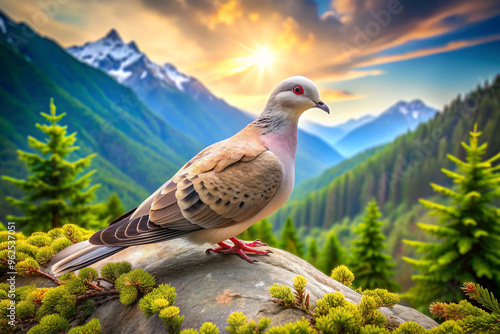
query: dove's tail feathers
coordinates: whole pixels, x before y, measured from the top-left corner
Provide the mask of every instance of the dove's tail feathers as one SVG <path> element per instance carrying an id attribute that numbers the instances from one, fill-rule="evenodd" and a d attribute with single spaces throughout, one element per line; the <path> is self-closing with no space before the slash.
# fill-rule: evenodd
<path id="1" fill-rule="evenodd" d="M 70 246 L 57 253 L 51 260 L 50 265 L 52 264 L 51 270 L 54 275 L 58 276 L 62 274 L 84 268 L 110 256 L 126 248 L 122 246 L 98 246 L 90 244 L 87 240 Z"/>

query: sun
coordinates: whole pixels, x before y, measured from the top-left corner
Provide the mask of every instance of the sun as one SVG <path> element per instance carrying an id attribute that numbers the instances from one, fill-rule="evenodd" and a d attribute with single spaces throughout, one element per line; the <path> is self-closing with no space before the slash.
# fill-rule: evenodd
<path id="1" fill-rule="evenodd" d="M 275 53 L 270 47 L 263 45 L 259 45 L 254 49 L 245 46 L 241 46 L 248 51 L 247 55 L 235 58 L 232 61 L 232 73 L 237 73 L 245 71 L 250 69 L 255 68 L 261 73 L 267 71 L 272 71 L 272 67 L 275 61 L 276 57 Z"/>
<path id="2" fill-rule="evenodd" d="M 261 69 L 270 69 L 273 64 L 275 60 L 275 53 L 267 46 L 259 46 L 254 50 L 252 50 L 252 54 L 247 58 L 249 58 L 249 62 L 253 65 L 258 67 Z"/>

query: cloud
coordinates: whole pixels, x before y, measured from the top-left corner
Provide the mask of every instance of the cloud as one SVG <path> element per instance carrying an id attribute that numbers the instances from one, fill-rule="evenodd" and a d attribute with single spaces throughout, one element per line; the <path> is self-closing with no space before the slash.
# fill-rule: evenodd
<path id="1" fill-rule="evenodd" d="M 157 63 L 170 62 L 186 73 L 198 77 L 212 91 L 234 103 L 241 100 L 240 108 L 249 109 L 246 105 L 261 106 L 276 83 L 291 75 L 305 75 L 316 81 L 321 88 L 331 87 L 331 83 L 336 82 L 337 98 L 347 98 L 348 94 L 340 95 L 343 81 L 384 74 L 380 69 L 358 70 L 362 66 L 371 66 L 447 52 L 487 42 L 488 37 L 476 36 L 467 40 L 451 38 L 432 48 L 414 48 L 403 54 L 387 56 L 387 51 L 419 41 L 419 45 L 425 45 L 425 40 L 454 32 L 500 14 L 500 3 L 492 0 L 443 0 L 439 1 L 381 0 L 333 0 L 328 11 L 320 15 L 313 0 L 168 0 L 131 0 L 125 5 L 119 0 L 64 1 L 44 26 L 32 24 L 35 13 L 48 11 L 43 1 L 35 0 L 14 1 L 0 0 L 1 7 L 16 18 L 26 21 L 43 34 L 53 37 L 65 46 L 82 43 L 100 38 L 111 28 L 116 28 L 126 41 L 133 40 Z M 255 49 L 267 47 L 272 51 L 274 61 L 266 68 L 255 64 Z M 76 12 L 82 18 L 78 23 L 59 19 L 74 16 Z M 241 59 L 248 59 L 247 63 L 241 63 Z"/>
<path id="2" fill-rule="evenodd" d="M 335 73 L 327 74 L 323 76 L 316 77 L 316 82 L 320 83 L 325 82 L 338 82 L 352 80 L 361 78 L 369 76 L 376 76 L 384 74 L 384 71 L 377 69 L 371 70 L 350 70 L 346 72 L 340 73 Z"/>
<path id="3" fill-rule="evenodd" d="M 325 102 L 336 102 L 352 100 L 365 98 L 365 96 L 358 94 L 354 94 L 345 90 L 323 90 L 320 95 Z"/>
<path id="4" fill-rule="evenodd" d="M 439 47 L 431 48 L 409 52 L 402 54 L 381 57 L 370 60 L 363 62 L 357 64 L 358 67 L 367 67 L 371 66 L 397 62 L 418 58 L 424 57 L 436 54 L 450 52 L 456 50 L 470 47 L 491 42 L 500 40 L 500 34 L 497 34 L 489 36 L 466 40 L 456 41 L 450 42 L 445 45 Z"/>

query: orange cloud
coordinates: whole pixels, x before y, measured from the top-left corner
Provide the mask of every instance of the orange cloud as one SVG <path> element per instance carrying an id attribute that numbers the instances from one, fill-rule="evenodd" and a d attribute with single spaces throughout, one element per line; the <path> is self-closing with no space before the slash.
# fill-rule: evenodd
<path id="1" fill-rule="evenodd" d="M 443 46 L 410 52 L 402 54 L 382 57 L 377 58 L 356 64 L 358 68 L 384 64 L 398 62 L 418 58 L 424 57 L 436 54 L 450 52 L 456 50 L 470 47 L 494 41 L 500 40 L 500 34 L 493 35 L 469 40 L 456 41 L 450 42 Z"/>
<path id="2" fill-rule="evenodd" d="M 64 46 L 79 44 L 102 37 L 110 29 L 115 27 L 126 41 L 135 40 L 140 48 L 154 61 L 159 63 L 170 62 L 187 74 L 197 77 L 215 94 L 246 110 L 261 110 L 275 83 L 291 75 L 305 75 L 318 82 L 320 88 L 328 82 L 338 82 L 385 74 L 382 70 L 360 68 L 432 55 L 485 43 L 498 37 L 486 37 L 462 41 L 451 41 L 430 49 L 418 50 L 391 56 L 379 56 L 381 52 L 409 43 L 436 37 L 498 15 L 500 7 L 497 2 L 490 0 L 444 0 L 431 2 L 401 1 L 402 11 L 392 16 L 390 22 L 375 35 L 365 47 L 357 48 L 353 57 L 347 60 L 339 46 L 344 42 L 353 44 L 356 28 L 364 30 L 367 24 L 375 20 L 372 12 L 379 13 L 387 8 L 388 0 L 357 1 L 353 0 L 332 0 L 331 9 L 319 18 L 316 3 L 308 0 L 175 0 L 169 1 L 147 0 L 130 0 L 125 5 L 119 0 L 63 1 L 44 26 L 33 24 L 35 12 L 45 11 L 43 1 L 35 0 L 14 1 L 0 0 L 0 7 L 15 19 L 25 21 L 40 33 L 55 39 Z M 329 96 L 333 101 L 351 100 L 362 96 L 331 90 Z M 268 61 L 251 52 L 259 48 L 268 49 L 272 59 Z M 246 96 L 236 96 L 239 92 Z"/>
<path id="3" fill-rule="evenodd" d="M 323 90 L 320 95 L 321 95 L 322 99 L 326 101 L 327 102 L 336 102 L 360 99 L 364 98 L 365 96 L 358 94 L 354 94 L 344 90 Z"/>
<path id="4" fill-rule="evenodd" d="M 329 73 L 323 76 L 319 75 L 314 77 L 314 80 L 319 83 L 324 82 L 335 82 L 346 81 L 365 77 L 370 76 L 376 76 L 384 74 L 385 72 L 381 70 L 377 69 L 371 70 L 352 70 L 347 72 L 341 73 Z"/>
<path id="5" fill-rule="evenodd" d="M 243 15 L 242 10 L 240 4 L 238 0 L 230 0 L 220 5 L 215 19 L 209 22 L 209 26 L 212 30 L 217 23 L 223 23 L 227 25 L 232 25 L 236 20 L 240 19 Z"/>

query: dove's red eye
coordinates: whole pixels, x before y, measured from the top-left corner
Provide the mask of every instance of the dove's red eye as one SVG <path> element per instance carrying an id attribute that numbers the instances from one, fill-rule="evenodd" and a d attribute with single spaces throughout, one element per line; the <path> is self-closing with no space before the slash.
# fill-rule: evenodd
<path id="1" fill-rule="evenodd" d="M 302 95 L 304 92 L 304 90 L 302 86 L 298 85 L 297 85 L 293 87 L 293 92 L 297 95 Z"/>

